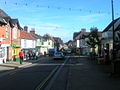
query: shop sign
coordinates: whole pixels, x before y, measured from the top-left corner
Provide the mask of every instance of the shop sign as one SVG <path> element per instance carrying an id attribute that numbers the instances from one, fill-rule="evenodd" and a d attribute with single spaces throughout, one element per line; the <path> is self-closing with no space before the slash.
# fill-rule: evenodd
<path id="1" fill-rule="evenodd" d="M 20 47 L 22 45 L 18 44 L 13 44 L 12 47 Z"/>

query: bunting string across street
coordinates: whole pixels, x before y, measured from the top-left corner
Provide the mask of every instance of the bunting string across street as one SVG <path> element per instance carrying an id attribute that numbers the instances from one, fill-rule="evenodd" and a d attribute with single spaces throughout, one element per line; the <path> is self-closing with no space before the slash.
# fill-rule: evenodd
<path id="1" fill-rule="evenodd" d="M 37 4 L 33 6 L 39 9 L 40 8 L 54 9 L 60 10 L 64 10 L 69 11 L 76 12 L 74 11 L 81 12 L 93 13 L 100 14 L 106 14 L 111 15 L 110 11 L 102 11 L 100 10 L 96 11 L 88 9 L 87 10 L 82 8 L 77 8 L 67 7 L 57 6 L 45 5 L 41 5 Z M 31 5 L 28 1 L 30 0 L 24 0 L 27 2 L 19 2 L 21 3 L 18 2 L 10 3 L 7 1 L 2 2 L 3 4 L 8 5 L 10 4 L 16 6 L 25 6 L 29 8 Z M 116 12 L 115 15 L 118 16 L 120 15 L 120 13 L 118 12 Z M 33 0 L 32 2 L 34 2 Z"/>

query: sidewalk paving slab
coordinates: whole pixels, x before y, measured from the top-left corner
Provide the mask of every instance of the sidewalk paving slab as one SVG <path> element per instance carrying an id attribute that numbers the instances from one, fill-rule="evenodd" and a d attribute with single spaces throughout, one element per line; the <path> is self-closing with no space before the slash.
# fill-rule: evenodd
<path id="1" fill-rule="evenodd" d="M 25 62 L 24 61 L 21 65 L 18 61 L 10 61 L 12 62 L 3 63 L 5 64 L 0 64 L 0 76 L 6 75 L 7 74 L 11 72 L 13 72 L 19 68 L 24 67 L 33 63 Z"/>
<path id="2" fill-rule="evenodd" d="M 18 69 L 24 67 L 28 66 L 32 64 L 41 60 L 43 60 L 47 57 L 41 57 L 37 60 L 24 60 L 21 65 L 19 61 L 10 61 L 6 63 L 0 64 L 0 77 L 7 74 L 11 72 L 13 72 Z"/>

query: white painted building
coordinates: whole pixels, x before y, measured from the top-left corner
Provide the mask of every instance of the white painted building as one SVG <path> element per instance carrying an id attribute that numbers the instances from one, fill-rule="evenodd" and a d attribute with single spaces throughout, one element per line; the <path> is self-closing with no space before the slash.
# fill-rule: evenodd
<path id="1" fill-rule="evenodd" d="M 80 53 L 81 54 L 85 55 L 86 53 L 88 55 L 90 51 L 90 48 L 86 41 L 87 39 L 88 38 L 84 38 L 84 34 L 85 36 L 89 34 L 91 32 L 86 32 L 86 29 L 81 29 L 80 33 L 77 35 L 76 35 L 75 39 L 76 43 L 75 44 L 78 51 L 79 49 Z"/>
<path id="2" fill-rule="evenodd" d="M 44 52 L 48 53 L 48 49 L 54 48 L 54 44 L 53 40 L 49 39 L 48 39 L 44 41 L 42 45 L 41 43 L 41 53 L 44 54 Z"/>
<path id="3" fill-rule="evenodd" d="M 21 49 L 27 49 L 32 48 L 36 48 L 36 44 L 37 40 L 35 37 L 34 38 L 32 34 L 36 32 L 34 31 L 30 31 L 30 34 L 28 31 L 28 27 L 26 26 L 24 26 L 24 30 L 21 30 L 20 34 L 21 42 Z"/>
<path id="4" fill-rule="evenodd" d="M 21 49 L 26 48 L 35 48 L 36 46 L 36 40 L 25 39 L 21 39 Z"/>

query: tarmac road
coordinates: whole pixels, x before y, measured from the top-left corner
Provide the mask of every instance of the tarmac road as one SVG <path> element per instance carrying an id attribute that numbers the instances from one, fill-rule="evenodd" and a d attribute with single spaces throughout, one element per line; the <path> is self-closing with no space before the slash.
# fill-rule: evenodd
<path id="1" fill-rule="evenodd" d="M 41 61 L 33 63 L 33 66 L 32 66 L 25 68 L 21 68 L 21 70 L 14 72 L 11 73 L 2 77 L 0 77 L 0 90 L 116 90 L 120 90 L 120 77 L 119 75 L 117 76 L 110 77 L 111 69 L 111 65 L 106 65 L 102 64 L 100 65 L 95 62 L 97 61 L 91 60 L 86 56 L 70 56 L 67 63 L 64 63 L 67 60 L 61 60 L 45 59 Z M 43 89 L 39 89 L 39 87 L 38 86 L 49 76 L 52 71 L 55 71 L 55 74 L 52 75 L 52 77 L 45 86 L 45 88 Z M 60 66 L 62 65 L 64 66 L 60 69 L 58 73 L 54 69 L 57 67 L 55 66 Z"/>
<path id="2" fill-rule="evenodd" d="M 17 70 L 1 77 L 0 78 L 0 90 L 36 90 L 37 86 L 42 82 L 43 82 L 45 78 L 49 76 L 49 75 L 56 66 L 61 64 L 65 61 L 55 61 L 50 58 L 46 58 L 46 59 L 38 61 L 39 62 L 34 62 L 33 64 L 28 67 L 24 68 L 20 68 Z"/>

